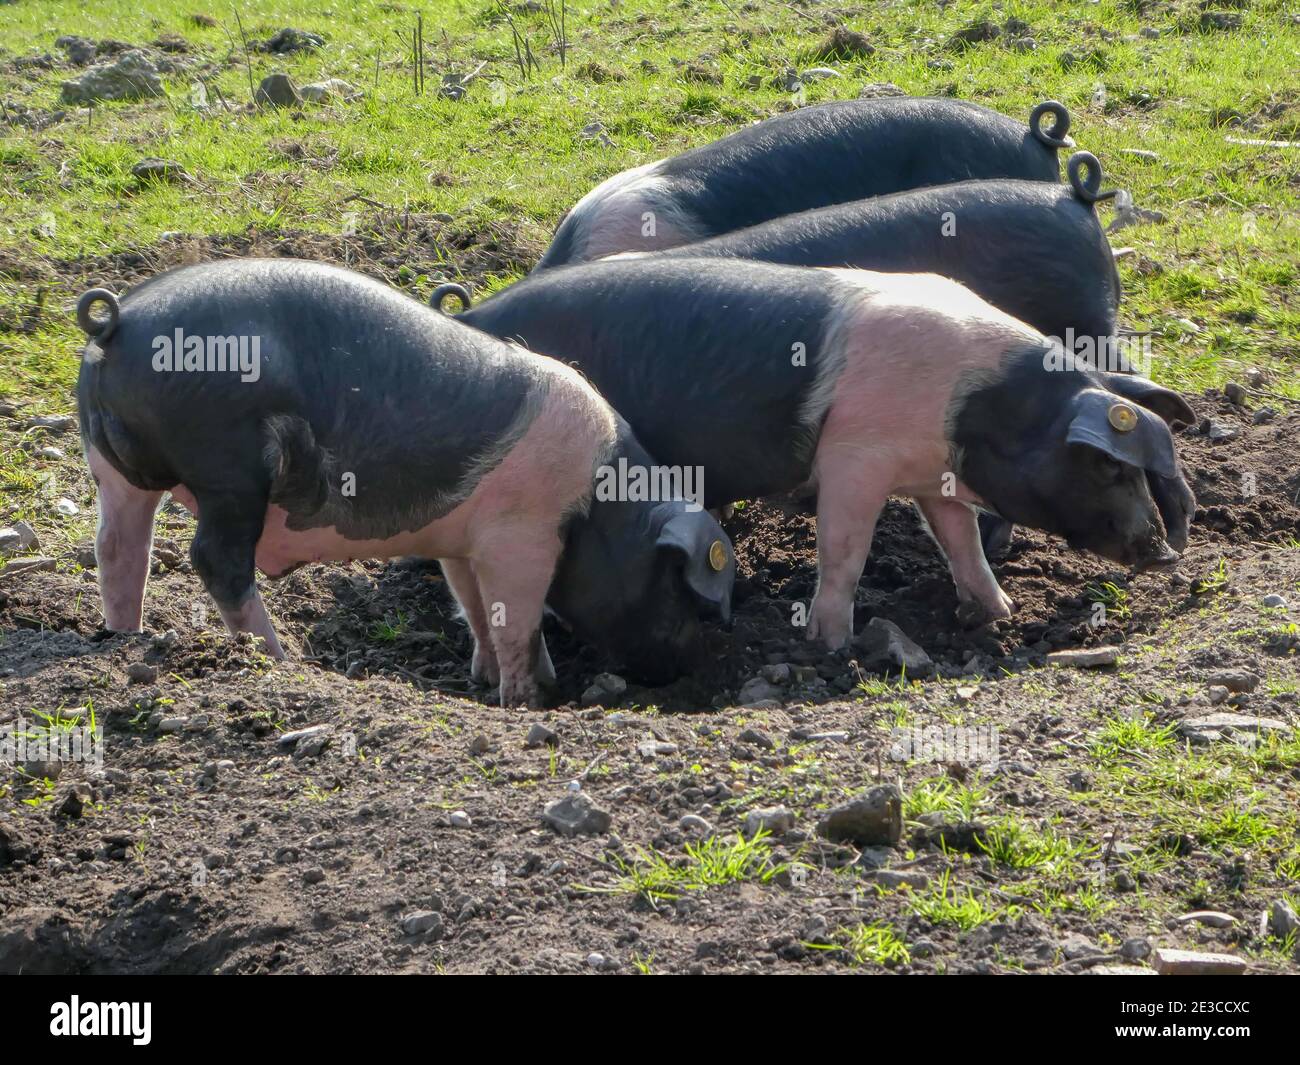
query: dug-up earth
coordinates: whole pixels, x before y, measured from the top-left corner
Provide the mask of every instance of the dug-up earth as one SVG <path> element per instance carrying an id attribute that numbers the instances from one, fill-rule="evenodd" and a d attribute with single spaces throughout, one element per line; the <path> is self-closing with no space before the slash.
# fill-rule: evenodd
<path id="1" fill-rule="evenodd" d="M 91 554 L 30 544 L 0 574 L 0 723 L 34 738 L 92 725 L 103 731 L 98 763 L 20 762 L 0 778 L 0 971 L 57 973 L 344 972 L 1155 972 L 1171 949 L 1220 954 L 1248 973 L 1300 972 L 1296 954 L 1300 696 L 1300 412 L 1250 396 L 1237 405 L 1218 393 L 1189 397 L 1205 421 L 1178 438 L 1199 505 L 1190 548 L 1175 571 L 1133 577 L 1022 529 L 996 573 L 1020 609 L 1012 621 L 968 632 L 954 621 L 956 600 L 942 563 L 908 507 L 891 505 L 858 592 L 859 641 L 848 653 L 821 654 L 791 622 L 815 580 L 812 519 L 771 504 L 746 506 L 728 523 L 742 561 L 734 631 L 708 634 L 709 668 L 664 689 L 629 686 L 550 621 L 547 635 L 564 685 L 549 711 L 504 711 L 468 680 L 469 643 L 435 563 L 312 566 L 266 588 L 271 612 L 295 653 L 281 664 L 216 630 L 186 553 L 192 526 L 178 506 L 163 509 L 142 636 L 102 633 Z M 5 447 L 34 448 L 73 506 L 94 505 L 73 428 L 37 427 L 18 405 L 0 419 Z M 1055 653 L 1083 648 L 1100 664 L 1057 663 Z M 874 637 L 887 620 L 919 646 Z"/>

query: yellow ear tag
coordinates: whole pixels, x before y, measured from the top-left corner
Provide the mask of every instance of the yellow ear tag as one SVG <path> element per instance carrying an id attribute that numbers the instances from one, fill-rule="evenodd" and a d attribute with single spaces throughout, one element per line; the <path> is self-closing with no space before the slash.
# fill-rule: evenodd
<path id="1" fill-rule="evenodd" d="M 721 572 L 725 567 L 727 563 L 727 552 L 722 540 L 716 540 L 711 543 L 708 556 L 711 567 L 716 571 Z"/>
<path id="2" fill-rule="evenodd" d="M 1114 429 L 1120 432 L 1129 432 L 1136 428 L 1138 421 L 1138 415 L 1132 407 L 1121 403 L 1116 403 L 1109 408 L 1108 415 L 1108 421 Z"/>

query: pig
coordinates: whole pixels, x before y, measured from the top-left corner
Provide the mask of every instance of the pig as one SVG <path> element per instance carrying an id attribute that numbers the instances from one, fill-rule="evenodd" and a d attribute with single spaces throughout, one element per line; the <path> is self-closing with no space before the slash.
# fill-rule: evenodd
<path id="1" fill-rule="evenodd" d="M 662 462 L 701 465 L 707 507 L 791 492 L 816 492 L 818 575 L 806 636 L 842 648 L 852 633 L 854 595 L 881 508 L 890 494 L 912 497 L 950 565 L 962 617 L 970 623 L 1009 616 L 1012 608 L 980 549 L 978 510 L 1064 537 L 1070 545 L 1136 568 L 1172 563 L 1186 540 L 1195 500 L 1179 470 L 1169 424 L 1195 420 L 1182 397 L 1138 376 L 1107 373 L 1071 361 L 1060 345 L 985 302 L 958 283 L 935 275 L 806 268 L 740 260 L 649 257 L 575 265 L 529 277 L 458 316 L 460 321 L 575 365 L 623 413 L 638 436 Z"/>
<path id="2" fill-rule="evenodd" d="M 1071 121 L 1065 106 L 1048 100 L 1034 107 L 1027 125 L 975 104 L 946 98 L 886 98 L 837 101 L 783 113 L 685 153 L 616 174 L 587 194 L 562 221 L 536 270 L 601 258 L 621 251 L 649 251 L 687 244 L 805 210 L 920 187 L 981 178 L 1018 178 L 1047 182 L 1059 182 L 1058 149 L 1074 144 L 1066 135 Z M 1050 114 L 1053 123 L 1044 130 L 1043 119 Z"/>
<path id="3" fill-rule="evenodd" d="M 731 257 L 805 266 L 848 267 L 896 273 L 935 273 L 960 282 L 981 298 L 1079 353 L 1117 354 L 1117 312 L 1122 292 L 1112 250 L 1092 205 L 1115 195 L 1114 191 L 1100 192 L 1101 168 L 1094 155 L 1080 150 L 1067 160 L 1068 186 L 1015 179 L 958 182 L 806 211 L 692 244 L 650 254 L 660 257 Z M 1117 369 L 1117 360 L 1106 356 L 1098 361 L 1102 369 Z"/>
<path id="4" fill-rule="evenodd" d="M 284 655 L 256 585 L 255 568 L 273 579 L 306 562 L 415 555 L 436 558 L 474 637 L 474 679 L 498 686 L 501 705 L 534 704 L 555 676 L 540 628 L 546 604 L 583 639 L 602 644 L 650 680 L 671 679 L 698 654 L 700 615 L 728 618 L 735 564 L 730 542 L 713 518 L 685 498 L 596 499 L 593 486 L 608 463 L 649 466 L 652 460 L 622 417 L 571 368 L 452 321 L 379 282 L 339 268 L 305 261 L 236 259 L 164 271 L 120 299 L 104 289 L 89 290 L 78 303 L 77 320 L 86 334 L 77 387 L 82 441 L 98 496 L 97 566 L 107 629 L 140 631 L 155 511 L 166 491 L 198 516 L 190 560 L 230 631 L 260 635 L 276 658 Z"/>
<path id="5" fill-rule="evenodd" d="M 1119 343 L 1117 314 L 1122 290 L 1112 251 L 1092 205 L 1115 196 L 1115 191 L 1101 191 L 1102 170 L 1094 155 L 1080 150 L 1067 160 L 1068 187 L 1018 179 L 958 182 L 805 211 L 699 242 L 655 253 L 635 252 L 620 254 L 668 257 L 734 257 L 805 266 L 843 266 L 892 272 L 934 272 L 961 282 L 988 302 L 1053 337 L 1081 356 L 1093 356 L 1101 369 L 1129 370 L 1128 358 Z M 980 517 L 982 539 L 989 558 L 1005 553 L 1011 541 L 1012 526 L 987 514 Z M 470 296 L 452 292 L 468 307 Z"/>

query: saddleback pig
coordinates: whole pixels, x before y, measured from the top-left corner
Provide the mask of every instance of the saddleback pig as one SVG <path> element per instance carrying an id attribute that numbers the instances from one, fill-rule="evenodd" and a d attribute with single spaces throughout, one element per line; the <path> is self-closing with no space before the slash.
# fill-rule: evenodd
<path id="1" fill-rule="evenodd" d="M 764 120 L 718 140 L 675 156 L 614 175 L 585 196 L 563 219 L 537 270 L 599 258 L 623 251 L 650 251 L 686 244 L 804 210 L 931 185 L 983 178 L 1013 178 L 1059 182 L 1058 148 L 1070 146 L 1068 110 L 1056 101 L 1041 102 L 1031 113 L 1029 125 L 972 103 L 946 98 L 904 97 L 839 101 L 799 109 Z M 1048 114 L 1053 118 L 1049 129 L 1041 125 Z"/>
<path id="2" fill-rule="evenodd" d="M 888 272 L 931 272 L 959 281 L 980 297 L 1082 355 L 1097 352 L 1099 368 L 1116 370 L 1117 311 L 1121 290 L 1111 248 L 1093 208 L 1095 202 L 1114 196 L 1114 191 L 1100 192 L 1101 168 L 1094 155 L 1080 151 L 1067 160 L 1068 185 L 1011 179 L 961 182 L 851 202 L 777 218 L 763 224 L 654 254 L 658 257 L 732 257 L 804 266 L 849 267 Z"/>
<path id="3" fill-rule="evenodd" d="M 647 257 L 578 265 L 529 277 L 458 317 L 461 322 L 565 360 L 579 369 L 624 416 L 659 461 L 702 467 L 705 504 L 711 507 L 791 491 L 816 491 L 819 581 L 807 631 L 836 649 L 852 634 L 854 592 L 869 552 L 876 517 L 891 493 L 913 497 L 950 564 L 959 597 L 987 617 L 1006 617 L 1012 608 L 986 562 L 977 530 L 976 509 L 1062 536 L 1072 545 L 1137 568 L 1175 561 L 1186 540 L 1194 499 L 1179 471 L 1169 423 L 1195 417 L 1183 398 L 1140 377 L 1099 372 L 1069 364 L 1059 346 L 950 280 L 933 275 L 802 268 L 739 260 Z"/>
<path id="4" fill-rule="evenodd" d="M 708 514 L 682 500 L 595 500 L 593 484 L 606 464 L 650 465 L 651 460 L 621 417 L 574 370 L 441 316 L 381 283 L 341 269 L 303 261 L 238 259 L 165 271 L 119 299 L 101 288 L 83 295 L 77 320 L 88 335 L 78 381 L 81 434 L 98 493 L 97 564 L 108 629 L 139 631 L 155 512 L 166 490 L 198 516 L 191 561 L 230 630 L 260 635 L 277 658 L 283 655 L 255 583 L 254 567 L 274 578 L 305 562 L 412 555 L 437 558 L 474 635 L 473 675 L 499 685 L 502 705 L 531 702 L 554 676 L 540 629 L 545 602 L 587 640 L 604 644 L 651 680 L 674 676 L 696 651 L 700 610 L 728 615 L 735 564 L 727 537 Z"/>

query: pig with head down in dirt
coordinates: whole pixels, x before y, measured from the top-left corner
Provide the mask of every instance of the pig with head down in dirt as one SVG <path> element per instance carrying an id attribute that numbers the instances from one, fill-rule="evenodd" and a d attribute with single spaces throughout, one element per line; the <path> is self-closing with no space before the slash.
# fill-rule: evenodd
<path id="1" fill-rule="evenodd" d="M 982 553 L 977 524 L 978 510 L 1064 537 L 1070 545 L 1137 568 L 1174 562 L 1187 539 L 1194 499 L 1179 469 L 1169 425 L 1195 417 L 1182 397 L 1143 378 L 1078 367 L 1055 343 L 949 280 L 933 275 L 792 267 L 738 260 L 649 257 L 579 265 L 532 276 L 459 316 L 459 320 L 498 337 L 510 338 L 575 365 L 617 407 L 660 462 L 701 466 L 707 506 L 795 491 L 816 493 L 819 580 L 807 632 L 838 649 L 852 633 L 854 597 L 880 511 L 891 493 L 913 498 L 949 563 L 965 617 L 1005 618 L 1013 609 Z"/>
<path id="2" fill-rule="evenodd" d="M 728 539 L 714 520 L 688 499 L 596 499 L 593 486 L 610 463 L 650 466 L 651 460 L 623 419 L 573 369 L 447 319 L 381 283 L 341 269 L 302 261 L 237 259 L 165 271 L 120 299 L 100 288 L 82 296 L 77 319 L 88 335 L 78 381 L 80 424 L 87 460 L 98 489 L 97 562 L 107 628 L 140 630 L 155 511 L 167 490 L 198 516 L 191 561 L 230 630 L 260 635 L 277 658 L 283 654 L 255 583 L 255 568 L 274 578 L 305 562 L 408 555 L 437 558 L 474 636 L 473 675 L 499 687 L 502 705 L 536 701 L 554 674 L 540 628 L 546 603 L 582 637 L 606 647 L 647 680 L 669 680 L 698 655 L 699 614 L 728 616 L 735 564 Z"/>
<path id="3" fill-rule="evenodd" d="M 564 218 L 536 270 L 597 259 L 624 251 L 650 251 L 688 244 L 800 211 L 927 186 L 986 178 L 1015 178 L 1046 182 L 1059 182 L 1058 149 L 1070 146 L 1068 110 L 1055 100 L 1034 107 L 1028 125 L 973 103 L 946 98 L 902 97 L 838 101 L 801 108 L 768 119 L 687 152 L 614 175 L 586 195 Z"/>

